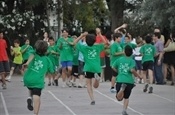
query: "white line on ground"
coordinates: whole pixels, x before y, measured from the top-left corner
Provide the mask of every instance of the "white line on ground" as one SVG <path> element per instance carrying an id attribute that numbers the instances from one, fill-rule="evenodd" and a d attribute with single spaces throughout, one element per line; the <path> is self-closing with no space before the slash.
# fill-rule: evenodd
<path id="1" fill-rule="evenodd" d="M 95 90 L 96 92 L 105 97 L 108 98 L 108 99 L 113 101 L 121 105 L 124 105 L 120 102 L 119 102 L 116 100 L 104 94 L 97 90 Z M 139 114 L 140 115 L 144 115 L 144 114 L 135 110 L 128 106 L 128 110 L 129 109 L 134 112 Z"/>
<path id="2" fill-rule="evenodd" d="M 70 110 L 68 111 L 72 113 L 72 115 L 76 115 L 70 108 L 59 99 L 50 91 L 47 91 L 59 102 L 68 110 Z"/>
<path id="3" fill-rule="evenodd" d="M 153 95 L 163 99 L 173 103 L 175 103 L 174 101 L 164 97 L 160 96 L 156 94 L 151 94 Z"/>
<path id="4" fill-rule="evenodd" d="M 3 105 L 5 111 L 5 115 L 9 115 L 8 111 L 4 97 L 2 92 L 0 92 Z"/>

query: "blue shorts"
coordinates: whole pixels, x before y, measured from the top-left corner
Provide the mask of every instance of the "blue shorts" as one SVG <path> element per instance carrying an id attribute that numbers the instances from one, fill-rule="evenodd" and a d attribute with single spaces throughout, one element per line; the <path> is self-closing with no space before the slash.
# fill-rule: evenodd
<path id="1" fill-rule="evenodd" d="M 61 62 L 62 68 L 72 67 L 72 63 L 73 65 L 72 61 L 63 61 Z"/>

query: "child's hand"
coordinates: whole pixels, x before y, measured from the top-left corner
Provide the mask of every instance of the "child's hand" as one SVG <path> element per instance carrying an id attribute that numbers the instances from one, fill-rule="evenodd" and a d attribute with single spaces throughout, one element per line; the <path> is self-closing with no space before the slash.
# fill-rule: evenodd
<path id="1" fill-rule="evenodd" d="M 28 66 L 28 64 L 26 63 L 22 65 L 22 70 L 25 70 Z"/>
<path id="2" fill-rule="evenodd" d="M 124 24 L 120 27 L 122 28 L 126 28 L 127 26 L 127 24 Z"/>

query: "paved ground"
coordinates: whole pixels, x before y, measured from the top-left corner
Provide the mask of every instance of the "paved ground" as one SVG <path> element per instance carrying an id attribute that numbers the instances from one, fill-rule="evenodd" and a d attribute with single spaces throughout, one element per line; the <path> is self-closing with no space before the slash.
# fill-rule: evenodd
<path id="1" fill-rule="evenodd" d="M 101 83 L 99 88 L 94 92 L 96 103 L 96 105 L 90 105 L 90 100 L 88 96 L 87 92 L 85 88 L 80 89 L 76 88 L 61 88 L 61 80 L 58 87 L 53 86 L 49 87 L 47 85 L 42 94 L 41 104 L 40 115 L 121 115 L 122 107 L 122 103 L 117 101 L 115 98 L 115 94 L 109 93 L 110 83 L 108 82 Z M 175 115 L 175 87 L 166 85 L 163 86 L 159 85 L 154 85 L 154 94 L 143 93 L 142 90 L 143 84 L 137 84 L 132 93 L 130 100 L 128 111 L 129 115 Z M 0 115 L 32 115 L 34 112 L 29 111 L 26 106 L 27 90 L 20 81 L 22 79 L 19 77 L 13 77 L 11 83 L 8 83 L 8 89 L 3 91 L 0 87 Z"/>

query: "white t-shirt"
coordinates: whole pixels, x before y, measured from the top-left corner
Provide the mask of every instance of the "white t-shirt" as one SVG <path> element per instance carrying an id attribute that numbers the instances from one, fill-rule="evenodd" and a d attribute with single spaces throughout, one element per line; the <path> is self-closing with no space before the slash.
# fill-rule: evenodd
<path id="1" fill-rule="evenodd" d="M 135 60 L 140 61 L 142 60 L 142 56 L 139 56 L 140 54 L 141 45 L 140 47 L 136 47 L 134 51 L 133 49 L 133 53 L 135 57 Z"/>

